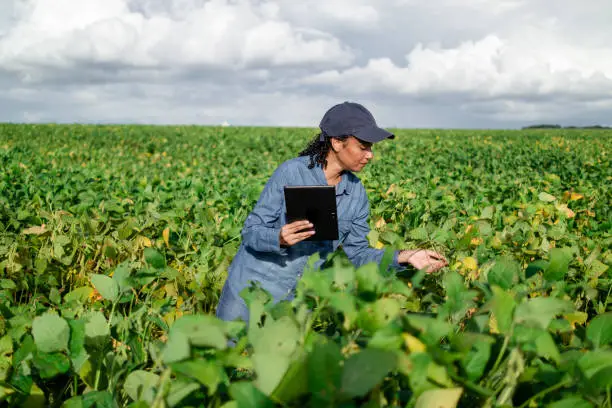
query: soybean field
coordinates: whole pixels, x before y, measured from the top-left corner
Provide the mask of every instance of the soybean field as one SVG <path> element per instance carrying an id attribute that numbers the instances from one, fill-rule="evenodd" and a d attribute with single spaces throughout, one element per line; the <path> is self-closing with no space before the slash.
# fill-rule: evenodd
<path id="1" fill-rule="evenodd" d="M 290 128 L 111 125 L 0 124 L 0 405 L 14 407 L 224 407 L 495 407 L 612 408 L 612 131 L 575 129 L 485 130 L 397 129 L 396 138 L 374 145 L 374 160 L 359 174 L 370 198 L 370 246 L 384 249 L 427 248 L 444 253 L 450 264 L 433 275 L 410 269 L 397 274 L 387 272 L 390 250 L 381 265 L 370 264 L 355 268 L 338 250 L 322 270 L 305 270 L 293 301 L 273 304 L 269 295 L 256 284 L 242 293 L 250 308 L 250 323 L 220 321 L 213 315 L 228 267 L 240 244 L 242 224 L 276 166 L 297 155 L 317 133 L 317 129 Z M 236 346 L 228 347 L 228 338 L 238 338 Z"/>

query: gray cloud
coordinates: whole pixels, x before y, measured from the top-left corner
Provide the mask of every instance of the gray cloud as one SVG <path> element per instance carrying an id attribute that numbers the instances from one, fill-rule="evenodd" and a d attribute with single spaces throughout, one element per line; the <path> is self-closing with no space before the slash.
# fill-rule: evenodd
<path id="1" fill-rule="evenodd" d="M 147 123 L 220 123 L 226 120 L 233 124 L 315 126 L 327 107 L 342 100 L 358 100 L 369 106 L 382 124 L 398 127 L 514 127 L 541 121 L 569 124 L 606 123 L 612 103 L 612 27 L 606 17 L 612 13 L 612 6 L 601 0 L 583 3 L 561 0 L 552 7 L 545 0 L 439 0 L 425 3 L 414 0 L 391 0 L 383 5 L 375 0 L 306 0 L 299 2 L 283 0 L 186 0 L 177 3 L 158 0 L 55 0 L 9 0 L 0 4 L 0 121 L 104 122 Z"/>

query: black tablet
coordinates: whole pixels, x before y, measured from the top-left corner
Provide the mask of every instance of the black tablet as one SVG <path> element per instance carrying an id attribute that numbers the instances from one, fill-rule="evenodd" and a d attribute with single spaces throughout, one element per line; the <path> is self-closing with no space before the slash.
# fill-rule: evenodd
<path id="1" fill-rule="evenodd" d="M 287 224 L 299 220 L 309 220 L 314 226 L 315 234 L 305 240 L 309 241 L 338 240 L 338 227 L 336 197 L 336 191 L 334 186 L 324 185 L 319 186 L 284 186 Z"/>

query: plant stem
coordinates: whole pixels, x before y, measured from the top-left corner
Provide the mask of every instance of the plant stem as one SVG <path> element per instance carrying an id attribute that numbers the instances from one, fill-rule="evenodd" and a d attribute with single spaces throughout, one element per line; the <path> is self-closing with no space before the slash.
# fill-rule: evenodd
<path id="1" fill-rule="evenodd" d="M 326 307 L 328 303 L 328 299 L 324 299 L 320 304 L 317 304 L 317 306 L 314 311 L 310 321 L 304 331 L 302 339 L 302 344 L 304 344 L 308 335 L 309 331 L 310 332 L 315 321 L 318 317 L 322 310 Z"/>
<path id="2" fill-rule="evenodd" d="M 519 408 L 524 408 L 528 406 L 529 406 L 530 402 L 542 397 L 551 392 L 563 387 L 568 384 L 569 380 L 565 380 L 551 386 L 550 387 L 543 390 L 533 396 L 520 405 Z"/>
<path id="3" fill-rule="evenodd" d="M 114 302 L 113 302 L 107 326 L 110 333 L 111 324 L 112 326 L 112 321 L 115 309 L 118 302 L 118 300 Z"/>
<path id="4" fill-rule="evenodd" d="M 467 388 L 483 396 L 490 397 L 494 395 L 494 392 L 488 389 L 474 383 L 457 375 L 449 370 L 447 371 L 452 380 L 459 382 Z"/>
<path id="5" fill-rule="evenodd" d="M 94 390 L 98 391 L 98 387 L 101 373 L 102 363 L 103 362 L 99 362 L 99 365 L 96 371 L 96 374 L 94 386 Z"/>
<path id="6" fill-rule="evenodd" d="M 171 370 L 170 368 L 166 368 L 166 369 L 162 374 L 160 380 L 159 387 L 155 398 L 150 408 L 164 408 L 163 400 L 164 394 L 164 389 L 166 385 L 170 378 Z"/>

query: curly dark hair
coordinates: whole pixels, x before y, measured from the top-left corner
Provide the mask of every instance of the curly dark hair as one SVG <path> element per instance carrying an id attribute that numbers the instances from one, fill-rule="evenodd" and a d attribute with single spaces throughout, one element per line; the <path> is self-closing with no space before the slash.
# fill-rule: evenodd
<path id="1" fill-rule="evenodd" d="M 306 148 L 299 153 L 299 156 L 310 156 L 310 163 L 308 167 L 310 169 L 314 168 L 315 165 L 319 164 L 325 169 L 327 165 L 326 157 L 328 152 L 332 149 L 331 140 L 329 136 L 324 133 L 320 133 L 311 141 L 310 141 Z M 342 140 L 347 138 L 349 136 L 340 136 L 335 138 L 337 138 Z M 320 140 L 323 138 L 323 141 Z"/>

